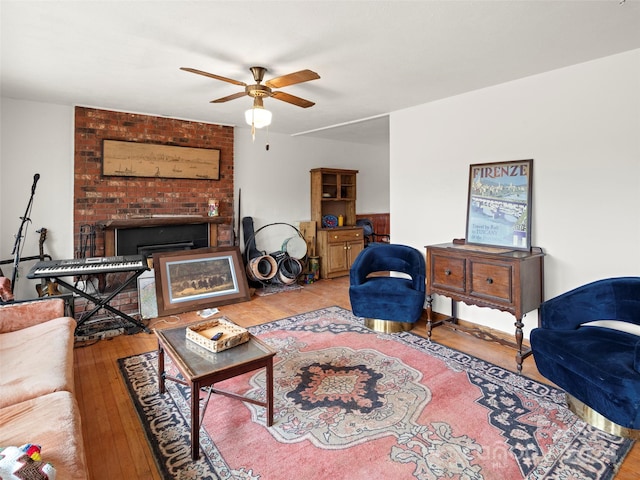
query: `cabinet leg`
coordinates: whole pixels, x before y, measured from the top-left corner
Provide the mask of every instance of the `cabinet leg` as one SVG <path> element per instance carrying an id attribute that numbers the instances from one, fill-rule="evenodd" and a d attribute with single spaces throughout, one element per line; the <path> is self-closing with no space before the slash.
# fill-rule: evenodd
<path id="1" fill-rule="evenodd" d="M 524 357 L 522 352 L 523 332 L 523 327 L 524 325 L 522 321 L 522 317 L 518 317 L 520 318 L 516 318 L 515 327 L 516 327 L 515 336 L 516 344 L 517 348 L 516 359 L 518 373 L 520 374 L 522 370 L 522 365 Z"/>
<path id="2" fill-rule="evenodd" d="M 431 337 L 433 324 L 432 319 L 432 305 L 433 299 L 432 295 L 426 295 L 426 300 L 427 322 L 427 337 L 430 341 Z"/>

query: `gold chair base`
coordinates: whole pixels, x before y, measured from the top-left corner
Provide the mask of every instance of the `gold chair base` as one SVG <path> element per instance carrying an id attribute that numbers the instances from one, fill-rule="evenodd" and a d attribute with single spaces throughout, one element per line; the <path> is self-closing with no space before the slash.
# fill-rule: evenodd
<path id="1" fill-rule="evenodd" d="M 636 440 L 640 439 L 640 430 L 627 428 L 615 423 L 571 395 L 566 394 L 566 397 L 569 409 L 585 422 L 607 433 L 618 436 Z"/>
<path id="2" fill-rule="evenodd" d="M 370 329 L 378 332 L 387 333 L 395 333 L 412 330 L 414 323 L 408 322 L 403 322 L 370 318 L 364 318 L 364 326 Z"/>

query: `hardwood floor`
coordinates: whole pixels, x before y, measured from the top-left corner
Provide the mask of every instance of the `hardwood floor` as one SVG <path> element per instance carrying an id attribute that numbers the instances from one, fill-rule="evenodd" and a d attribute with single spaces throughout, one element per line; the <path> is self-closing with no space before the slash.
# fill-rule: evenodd
<path id="1" fill-rule="evenodd" d="M 153 350 L 158 347 L 153 334 L 140 333 L 135 335 L 123 335 L 89 345 L 77 345 L 75 352 L 75 371 L 76 391 L 82 417 L 84 441 L 88 466 L 93 480 L 132 479 L 160 479 L 140 423 L 119 372 L 116 359 Z M 348 294 L 348 276 L 336 279 L 319 281 L 300 290 L 263 297 L 253 296 L 250 302 L 220 307 L 222 314 L 242 326 L 250 326 L 329 306 L 336 305 L 350 309 Z M 515 371 L 514 350 L 443 328 L 435 328 L 433 334 L 433 340 L 459 350 L 464 351 L 508 369 Z M 637 441 L 615 479 L 620 480 L 637 479 L 640 468 L 640 448 Z M 533 358 L 529 357 L 524 361 L 522 374 L 542 382 L 547 382 L 537 371 Z M 179 315 L 154 320 L 149 323 L 150 328 L 158 328 L 185 323 Z M 423 318 L 414 329 L 415 333 L 426 336 L 426 326 Z"/>

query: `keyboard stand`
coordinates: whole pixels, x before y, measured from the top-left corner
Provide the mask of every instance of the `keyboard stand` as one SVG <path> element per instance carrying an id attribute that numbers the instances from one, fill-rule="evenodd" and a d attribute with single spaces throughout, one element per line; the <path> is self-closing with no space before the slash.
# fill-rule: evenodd
<path id="1" fill-rule="evenodd" d="M 101 299 L 77 288 L 73 285 L 58 277 L 52 277 L 60 284 L 95 304 L 95 307 L 87 313 L 83 313 L 82 317 L 76 327 L 76 332 L 87 320 L 98 312 L 102 307 L 116 315 L 121 317 L 142 330 L 147 333 L 152 333 L 144 324 L 132 317 L 122 312 L 109 304 L 110 301 L 125 288 L 148 269 L 142 268 L 137 270 L 116 289 L 106 297 Z"/>

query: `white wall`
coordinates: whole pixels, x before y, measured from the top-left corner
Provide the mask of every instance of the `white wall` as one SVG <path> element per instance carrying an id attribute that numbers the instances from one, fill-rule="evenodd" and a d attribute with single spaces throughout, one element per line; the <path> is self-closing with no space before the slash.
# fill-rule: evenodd
<path id="1" fill-rule="evenodd" d="M 39 234 L 35 231 L 43 227 L 47 229 L 47 236 L 44 245 L 45 252 L 56 258 L 73 258 L 73 107 L 2 98 L 1 107 L 0 190 L 0 260 L 11 259 L 16 236 L 27 207 L 35 174 L 39 172 L 40 178 L 36 186 L 30 218 L 31 222 L 26 224 L 21 248 L 23 257 L 38 255 Z M 38 296 L 35 287 L 37 282 L 27 279 L 26 275 L 34 262 L 22 262 L 19 268 L 18 279 L 14 288 L 17 298 L 32 298 Z M 3 272 L 10 278 L 13 270 L 12 265 L 1 265 Z"/>
<path id="2" fill-rule="evenodd" d="M 249 129 L 239 128 L 235 132 L 235 166 L 236 208 L 238 189 L 241 189 L 241 217 L 253 217 L 255 230 L 267 224 L 282 222 L 298 226 L 298 222 L 310 220 L 310 170 L 319 167 L 341 168 L 359 170 L 357 178 L 357 202 L 356 209 L 358 213 L 383 213 L 389 211 L 389 151 L 387 147 L 377 147 L 345 142 L 339 142 L 303 136 L 294 137 L 269 133 L 269 150 L 265 150 L 266 131 L 256 131 L 256 141 L 252 142 Z M 269 252 L 279 249 L 284 239 L 296 235 L 294 230 L 286 226 L 270 226 L 258 233 L 255 239 L 257 248 Z M 241 237 L 240 244 L 244 246 L 245 238 Z"/>
<path id="3" fill-rule="evenodd" d="M 34 231 L 42 227 L 49 229 L 44 251 L 56 259 L 73 258 L 73 197 L 74 107 L 56 105 L 2 98 L 1 109 L 0 204 L 0 260 L 10 259 L 16 233 L 29 200 L 34 173 L 39 173 L 41 177 L 37 185 L 29 227 L 24 243 L 23 256 L 37 255 L 39 235 Z M 310 168 L 333 167 L 359 169 L 358 213 L 389 212 L 389 151 L 384 148 L 305 137 L 270 134 L 270 151 L 265 150 L 266 131 L 258 131 L 254 144 L 248 128 L 237 128 L 235 136 L 235 188 L 242 190 L 242 216 L 253 216 L 256 228 L 274 222 L 296 223 L 310 218 Z M 294 230 L 285 226 L 281 231 L 271 228 L 265 228 L 256 242 L 267 242 L 259 248 L 271 251 L 271 245 L 280 247 L 283 240 L 296 234 Z M 16 294 L 19 299 L 36 297 L 35 286 L 38 282 L 25 278 L 33 262 L 20 264 L 22 277 L 17 283 Z M 11 277 L 12 265 L 1 265 L 4 274 Z"/>
<path id="4" fill-rule="evenodd" d="M 424 251 L 424 245 L 448 242 L 464 235 L 469 164 L 533 158 L 532 242 L 545 250 L 545 297 L 550 298 L 584 283 L 611 276 L 640 275 L 640 216 L 638 212 L 640 185 L 640 50 L 636 50 L 392 113 L 390 139 L 392 236 L 396 242 L 409 244 Z M 509 332 L 513 332 L 513 317 L 508 314 L 462 305 L 458 312 L 461 318 Z M 537 311 L 525 316 L 525 336 L 537 323 Z M 449 313 L 449 301 L 438 297 L 434 309 L 443 313 Z"/>

